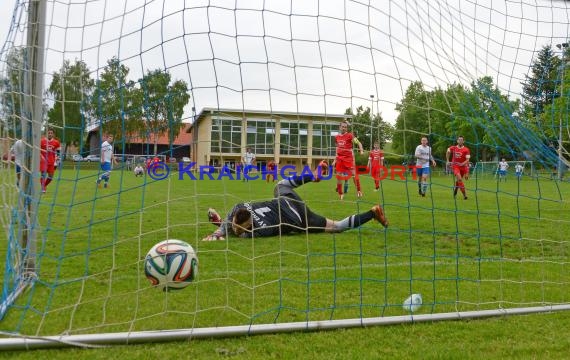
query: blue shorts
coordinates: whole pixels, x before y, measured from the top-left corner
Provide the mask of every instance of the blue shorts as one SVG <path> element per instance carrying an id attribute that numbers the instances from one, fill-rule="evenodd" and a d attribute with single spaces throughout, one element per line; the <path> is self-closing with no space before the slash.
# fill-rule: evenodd
<path id="1" fill-rule="evenodd" d="M 424 167 L 426 168 L 417 168 L 416 171 L 418 177 L 427 176 L 430 174 L 430 168 L 428 167 Z"/>
<path id="2" fill-rule="evenodd" d="M 17 165 L 16 163 L 15 168 L 16 174 L 20 174 L 21 173 L 21 169 L 20 165 Z"/>
<path id="3" fill-rule="evenodd" d="M 500 176 L 505 176 L 506 174 L 506 170 L 499 170 L 498 172 Z"/>
<path id="4" fill-rule="evenodd" d="M 109 162 L 103 162 L 105 163 L 101 163 L 101 170 L 106 171 L 111 171 L 111 163 Z"/>

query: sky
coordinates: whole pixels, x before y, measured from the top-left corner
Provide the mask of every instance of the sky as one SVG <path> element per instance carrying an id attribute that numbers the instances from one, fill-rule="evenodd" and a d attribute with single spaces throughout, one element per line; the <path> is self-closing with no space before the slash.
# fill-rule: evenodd
<path id="1" fill-rule="evenodd" d="M 198 111 L 205 107 L 329 114 L 343 113 L 348 107 L 373 106 L 373 113 L 381 112 L 384 119 L 393 124 L 398 114 L 393 108 L 402 98 L 410 82 L 421 80 L 428 89 L 456 82 L 467 84 L 482 76 L 492 76 L 503 92 L 515 98 L 520 96 L 521 84 L 533 58 L 544 45 L 564 43 L 568 39 L 570 11 L 568 3 L 563 1 L 525 0 L 508 1 L 470 0 L 391 1 L 387 0 L 167 0 L 72 1 L 49 1 L 46 32 L 46 87 L 51 81 L 51 73 L 58 70 L 65 59 L 85 61 L 96 79 L 110 57 L 117 56 L 130 70 L 129 78 L 136 81 L 147 71 L 159 68 L 169 70 L 174 78 L 185 80 L 192 90 L 190 102 L 185 110 L 186 120 L 191 120 L 192 106 Z M 0 44 L 4 38 L 17 45 L 23 44 L 26 17 L 23 4 L 15 8 L 16 0 L 3 0 L 0 15 Z"/>

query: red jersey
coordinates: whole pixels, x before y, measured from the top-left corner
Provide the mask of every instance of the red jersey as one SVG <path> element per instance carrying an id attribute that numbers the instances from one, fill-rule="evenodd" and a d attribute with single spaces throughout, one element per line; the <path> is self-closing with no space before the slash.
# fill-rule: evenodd
<path id="1" fill-rule="evenodd" d="M 346 162 L 354 162 L 353 145 L 354 136 L 351 132 L 347 132 L 343 134 L 339 134 L 335 136 L 336 146 L 336 155 L 337 159 Z"/>
<path id="2" fill-rule="evenodd" d="M 46 157 L 48 166 L 49 165 L 54 165 L 55 163 L 56 157 L 56 153 L 60 148 L 60 143 L 56 138 L 48 139 L 44 137 L 41 140 L 41 150 L 44 156 Z"/>
<path id="3" fill-rule="evenodd" d="M 268 161 L 267 168 L 268 170 L 273 171 L 275 168 L 276 164 L 274 162 L 270 161 L 269 163 Z"/>
<path id="4" fill-rule="evenodd" d="M 375 150 L 374 149 L 370 151 L 369 158 L 370 163 L 372 167 L 377 167 L 381 166 L 384 155 L 382 150 L 381 149 Z"/>
<path id="5" fill-rule="evenodd" d="M 466 156 L 470 155 L 470 150 L 466 147 L 465 146 L 461 147 L 461 148 L 455 145 L 449 147 L 449 151 L 450 151 L 452 155 L 451 160 L 452 165 L 457 166 L 458 166 L 466 161 L 467 161 L 468 157 Z"/>

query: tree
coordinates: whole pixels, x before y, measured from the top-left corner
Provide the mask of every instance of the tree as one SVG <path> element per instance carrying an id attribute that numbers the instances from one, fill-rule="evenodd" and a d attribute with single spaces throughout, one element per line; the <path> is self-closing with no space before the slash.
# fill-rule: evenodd
<path id="1" fill-rule="evenodd" d="M 158 137 L 168 133 L 171 145 L 183 126 L 182 119 L 184 109 L 190 98 L 186 81 L 178 80 L 171 84 L 171 76 L 169 72 L 159 69 L 152 71 L 147 71 L 146 75 L 139 81 L 142 93 L 143 113 L 147 139 L 152 133 L 154 136 L 154 153 L 156 154 L 158 150 Z"/>
<path id="2" fill-rule="evenodd" d="M 91 100 L 92 113 L 98 124 L 100 124 L 102 132 L 113 134 L 116 142 L 122 141 L 128 141 L 127 137 L 140 135 L 144 129 L 144 123 L 141 121 L 142 117 L 142 98 L 140 90 L 136 88 L 135 82 L 127 79 L 130 69 L 124 65 L 114 56 L 112 59 L 108 60 L 107 64 L 100 76 Z"/>
<path id="3" fill-rule="evenodd" d="M 568 109 L 570 109 L 570 71 L 564 71 L 564 76 L 559 83 L 557 87 L 557 92 L 561 95 L 550 104 L 546 105 L 543 112 L 540 117 L 541 128 L 534 129 L 537 133 L 542 135 L 546 144 L 552 149 L 552 153 L 561 150 L 561 154 L 556 155 L 561 156 L 563 160 L 568 157 L 568 144 L 570 141 L 570 122 Z"/>
<path id="4" fill-rule="evenodd" d="M 419 80 L 410 84 L 401 102 L 396 105 L 396 110 L 400 112 L 396 119 L 395 130 L 393 137 L 393 148 L 395 152 L 411 157 L 419 141 L 420 136 L 428 133 L 430 128 L 430 123 L 428 113 L 430 109 L 430 93 L 424 89 L 423 83 Z"/>
<path id="5" fill-rule="evenodd" d="M 345 114 L 348 115 L 352 115 L 351 126 L 351 130 L 353 133 L 359 140 L 362 144 L 364 149 L 371 149 L 374 142 L 378 141 L 381 148 L 392 137 L 392 127 L 390 124 L 383 120 L 380 114 L 377 114 L 371 117 L 371 110 L 368 106 L 366 109 L 360 106 L 356 110 L 356 115 L 351 108 L 346 109 Z"/>
<path id="6" fill-rule="evenodd" d="M 92 91 L 94 83 L 90 76 L 90 71 L 85 62 L 77 60 L 72 64 L 69 60 L 65 60 L 61 68 L 58 72 L 54 73 L 52 81 L 47 91 L 52 96 L 54 103 L 53 107 L 48 110 L 47 116 L 49 125 L 54 125 L 53 128 L 60 139 L 63 143 L 68 144 L 81 141 L 84 133 L 85 127 L 84 117 L 88 112 L 88 98 Z"/>
<path id="7" fill-rule="evenodd" d="M 0 77 L 0 103 L 3 114 L 0 118 L 1 134 L 7 134 L 12 137 L 18 136 L 16 130 L 20 127 L 19 120 L 24 118 L 22 113 L 24 102 L 24 64 L 25 48 L 12 48 L 8 54 L 6 60 L 6 77 Z"/>
<path id="8" fill-rule="evenodd" d="M 559 96 L 556 90 L 556 87 L 559 76 L 559 68 L 561 61 L 553 52 L 551 45 L 545 45 L 540 51 L 536 59 L 532 63 L 530 70 L 530 76 L 526 73 L 525 80 L 522 84 L 523 86 L 522 97 L 524 101 L 525 113 L 529 114 L 529 117 L 535 117 L 543 113 L 544 108 L 547 104 L 552 103 L 553 99 Z"/>

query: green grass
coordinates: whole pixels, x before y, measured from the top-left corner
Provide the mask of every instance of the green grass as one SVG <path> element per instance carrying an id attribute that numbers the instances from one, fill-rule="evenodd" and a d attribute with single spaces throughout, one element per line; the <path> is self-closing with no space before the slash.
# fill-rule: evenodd
<path id="1" fill-rule="evenodd" d="M 383 180 L 381 192 L 373 192 L 371 179 L 363 178 L 364 198 L 356 202 L 353 184 L 344 202 L 337 201 L 333 181 L 305 185 L 298 190 L 312 210 L 335 220 L 368 209 L 375 203 L 383 203 L 391 224 L 387 232 L 375 221 L 343 234 L 301 234 L 283 237 L 207 242 L 198 240 L 214 230 L 205 217 L 207 207 L 215 207 L 223 214 L 239 201 L 272 198 L 272 185 L 261 181 L 204 181 L 178 180 L 176 173 L 168 180 L 154 182 L 115 170 L 109 190 L 95 188 L 96 171 L 83 168 L 63 170 L 41 200 L 39 221 L 43 230 L 38 261 L 40 277 L 35 287 L 20 298 L 0 325 L 0 331 L 34 335 L 73 334 L 185 328 L 405 315 L 400 303 L 412 292 L 422 293 L 424 303 L 419 314 L 569 303 L 570 293 L 568 202 L 560 197 L 570 195 L 569 184 L 527 178 L 519 183 L 511 177 L 508 182 L 499 184 L 490 177 L 468 181 L 469 200 L 451 197 L 451 177 L 434 176 L 429 197 L 419 198 L 415 181 Z M 193 349 L 208 348 L 202 356 L 300 357 L 282 353 L 280 342 L 309 342 L 305 350 L 327 349 L 348 336 L 347 347 L 375 334 L 386 347 L 396 341 L 413 354 L 413 342 L 405 337 L 407 332 L 416 332 L 420 342 L 434 347 L 433 357 L 452 357 L 436 351 L 445 345 L 434 334 L 474 327 L 476 332 L 463 340 L 467 343 L 482 329 L 496 325 L 517 333 L 522 322 L 554 318 L 568 325 L 568 313 L 476 321 L 346 330 L 319 334 L 294 334 L 193 342 Z M 169 237 L 185 240 L 196 248 L 199 258 L 199 280 L 184 290 L 166 293 L 154 290 L 144 276 L 143 258 L 152 245 Z M 124 350 L 128 359 L 152 353 L 152 344 Z M 399 356 L 379 348 L 370 357 Z M 406 341 L 386 335 L 393 332 Z M 216 346 L 227 351 L 211 352 Z M 541 354 L 532 349 L 526 355 Z M 263 342 L 274 344 L 265 349 Z"/>

